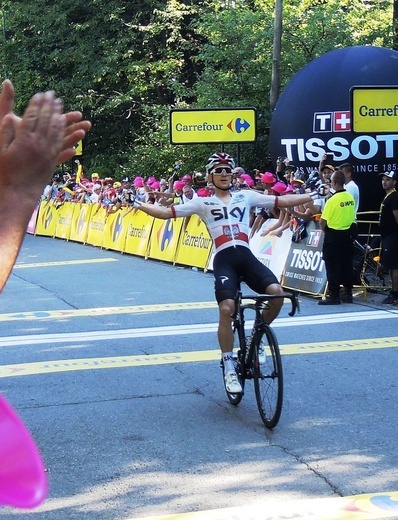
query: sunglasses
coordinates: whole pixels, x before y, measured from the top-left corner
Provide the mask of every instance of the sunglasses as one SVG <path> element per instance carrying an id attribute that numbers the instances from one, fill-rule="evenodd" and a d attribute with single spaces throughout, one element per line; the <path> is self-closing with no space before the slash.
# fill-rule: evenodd
<path id="1" fill-rule="evenodd" d="M 210 172 L 214 175 L 222 175 L 223 173 L 227 175 L 231 175 L 232 173 L 232 169 L 229 167 L 216 167 Z"/>

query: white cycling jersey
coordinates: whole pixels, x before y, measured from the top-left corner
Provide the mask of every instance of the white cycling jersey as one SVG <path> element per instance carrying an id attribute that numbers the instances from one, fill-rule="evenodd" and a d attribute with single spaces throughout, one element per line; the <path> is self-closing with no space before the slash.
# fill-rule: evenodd
<path id="1" fill-rule="evenodd" d="M 231 247 L 242 246 L 249 247 L 249 234 L 250 212 L 251 208 L 257 207 L 272 208 L 277 206 L 277 197 L 263 194 L 249 190 L 241 190 L 243 191 L 231 192 L 231 199 L 227 207 L 217 196 L 195 198 L 185 204 L 173 206 L 172 209 L 175 217 L 185 217 L 197 214 L 205 223 L 214 243 L 215 252 Z"/>

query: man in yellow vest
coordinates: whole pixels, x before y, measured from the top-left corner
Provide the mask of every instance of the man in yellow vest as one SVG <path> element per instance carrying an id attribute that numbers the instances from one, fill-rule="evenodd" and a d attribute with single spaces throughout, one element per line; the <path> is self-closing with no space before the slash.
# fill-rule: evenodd
<path id="1" fill-rule="evenodd" d="M 322 212 L 320 223 L 321 228 L 324 232 L 323 257 L 325 264 L 329 290 L 329 294 L 326 298 L 319 301 L 318 305 L 333 305 L 340 304 L 341 300 L 347 303 L 352 303 L 353 299 L 352 295 L 353 279 L 353 235 L 352 230 L 355 223 L 355 202 L 353 196 L 345 190 L 344 186 L 345 182 L 345 176 L 342 171 L 338 170 L 331 175 L 331 188 L 335 193 L 328 199 Z M 340 288 L 341 285 L 346 289 L 340 300 Z"/>

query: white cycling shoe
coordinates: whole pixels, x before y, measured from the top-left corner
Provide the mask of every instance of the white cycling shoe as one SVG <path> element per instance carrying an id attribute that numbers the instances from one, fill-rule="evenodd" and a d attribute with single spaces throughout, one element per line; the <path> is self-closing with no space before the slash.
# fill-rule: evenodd
<path id="1" fill-rule="evenodd" d="M 239 382 L 237 375 L 235 371 L 229 371 L 224 375 L 225 383 L 225 387 L 227 391 L 227 392 L 235 394 L 238 393 L 242 393 L 242 387 L 240 383 Z"/>

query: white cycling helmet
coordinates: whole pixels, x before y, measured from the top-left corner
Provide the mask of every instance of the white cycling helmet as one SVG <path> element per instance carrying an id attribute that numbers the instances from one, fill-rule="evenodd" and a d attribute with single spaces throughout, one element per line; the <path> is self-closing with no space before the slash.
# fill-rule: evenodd
<path id="1" fill-rule="evenodd" d="M 206 169 L 207 173 L 211 173 L 211 172 L 216 165 L 226 165 L 233 169 L 235 168 L 235 162 L 233 158 L 233 157 L 226 153 L 222 152 L 217 152 L 210 156 L 206 165 Z"/>

